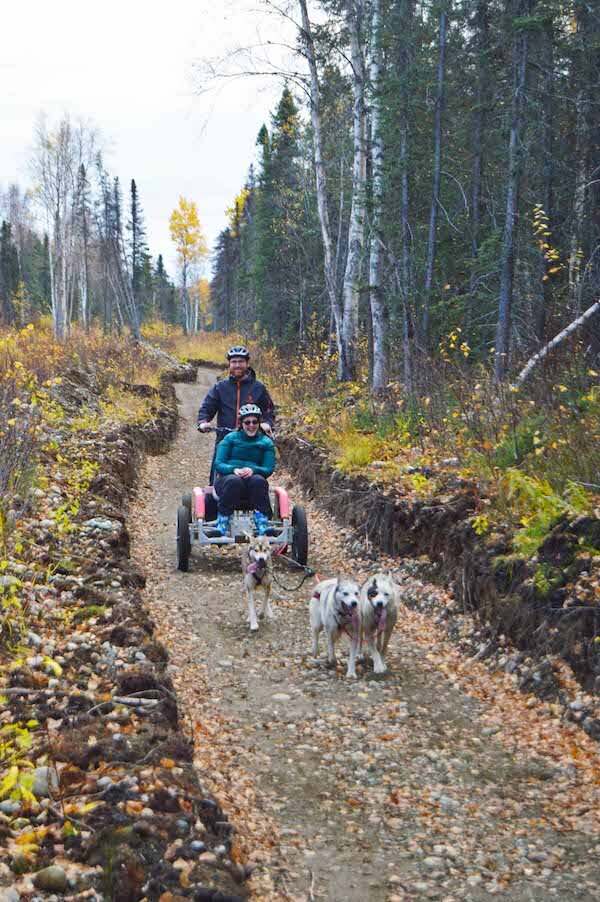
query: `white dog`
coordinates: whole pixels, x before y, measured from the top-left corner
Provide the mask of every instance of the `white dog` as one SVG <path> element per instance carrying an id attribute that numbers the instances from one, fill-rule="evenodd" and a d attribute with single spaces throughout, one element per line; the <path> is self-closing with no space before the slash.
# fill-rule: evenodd
<path id="1" fill-rule="evenodd" d="M 397 620 L 398 612 L 399 589 L 389 574 L 378 572 L 367 580 L 361 589 L 360 598 L 362 633 L 361 652 L 364 641 L 373 660 L 374 672 L 380 674 L 385 673 L 387 669 L 385 659 L 390 637 Z"/>
<path id="2" fill-rule="evenodd" d="M 251 631 L 257 631 L 259 627 L 254 601 L 254 592 L 259 589 L 264 592 L 264 606 L 258 616 L 264 615 L 269 619 L 273 619 L 274 615 L 270 602 L 273 574 L 273 563 L 270 545 L 268 539 L 263 536 L 256 537 L 248 536 L 250 542 L 244 548 L 242 555 L 242 569 L 248 604 L 248 618 Z"/>
<path id="3" fill-rule="evenodd" d="M 316 656 L 318 652 L 318 636 L 322 629 L 325 633 L 327 642 L 329 664 L 333 666 L 337 663 L 335 651 L 335 644 L 342 633 L 346 633 L 351 641 L 350 653 L 346 677 L 356 678 L 355 666 L 361 630 L 359 597 L 360 589 L 355 581 L 338 577 L 321 581 L 314 587 L 310 602 L 310 619 L 313 636 L 312 652 Z"/>

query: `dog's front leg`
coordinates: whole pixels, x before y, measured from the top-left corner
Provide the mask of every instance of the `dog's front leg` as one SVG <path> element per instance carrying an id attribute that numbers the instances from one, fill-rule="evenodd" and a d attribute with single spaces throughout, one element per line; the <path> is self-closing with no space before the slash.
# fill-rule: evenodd
<path id="1" fill-rule="evenodd" d="M 387 629 L 383 637 L 382 654 L 382 658 L 386 659 L 387 651 L 388 647 L 391 636 L 393 629 L 393 625 L 388 631 Z"/>
<path id="2" fill-rule="evenodd" d="M 319 607 L 319 600 L 313 596 L 310 601 L 309 605 L 310 623 L 312 635 L 312 654 L 317 657 L 318 654 L 318 646 L 319 634 L 322 628 Z"/>
<path id="3" fill-rule="evenodd" d="M 360 640 L 358 635 L 352 637 L 349 658 L 347 672 L 346 674 L 347 678 L 357 679 L 356 668 L 357 651 L 358 649 Z"/>
<path id="4" fill-rule="evenodd" d="M 248 612 L 250 624 L 250 631 L 257 631 L 259 627 L 257 616 L 254 603 L 253 591 L 251 587 L 246 587 L 248 603 Z"/>
<path id="5" fill-rule="evenodd" d="M 368 644 L 369 654 L 370 652 L 373 662 L 374 673 L 381 674 L 386 672 L 386 666 L 380 652 L 376 646 L 375 640 L 371 639 Z"/>
<path id="6" fill-rule="evenodd" d="M 320 627 L 312 627 L 312 653 L 314 657 L 318 656 L 318 641 L 319 637 Z"/>
<path id="7" fill-rule="evenodd" d="M 331 632 L 327 631 L 328 662 L 332 667 L 336 667 L 337 661 L 335 650 L 335 645 L 332 634 Z"/>
<path id="8" fill-rule="evenodd" d="M 265 600 L 263 608 L 266 618 L 271 620 L 275 618 L 275 615 L 270 603 L 270 597 L 271 589 L 270 585 L 265 588 Z"/>

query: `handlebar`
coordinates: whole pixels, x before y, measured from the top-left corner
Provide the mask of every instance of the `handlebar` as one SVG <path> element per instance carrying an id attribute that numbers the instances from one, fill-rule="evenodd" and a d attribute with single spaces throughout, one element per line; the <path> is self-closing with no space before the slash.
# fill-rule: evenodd
<path id="1" fill-rule="evenodd" d="M 224 435 L 235 431 L 237 431 L 228 427 L 211 426 L 207 426 L 203 431 L 198 426 L 198 430 L 201 434 L 205 434 L 210 432 Z M 273 441 L 277 437 L 277 433 L 272 433 L 270 437 L 271 437 Z"/>
<path id="2" fill-rule="evenodd" d="M 198 431 L 205 433 L 209 432 L 226 434 L 236 431 L 232 429 L 227 427 L 209 426 L 202 430 L 198 426 Z"/>

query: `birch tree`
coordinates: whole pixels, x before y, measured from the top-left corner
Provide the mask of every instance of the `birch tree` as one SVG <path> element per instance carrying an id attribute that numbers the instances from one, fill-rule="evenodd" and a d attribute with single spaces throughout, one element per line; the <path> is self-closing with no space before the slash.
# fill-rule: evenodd
<path id="1" fill-rule="evenodd" d="M 519 373 L 516 380 L 516 385 L 521 385 L 528 379 L 535 368 L 551 351 L 562 343 L 596 315 L 600 309 L 600 300 L 598 300 L 579 316 L 535 354 L 529 360 Z"/>
<path id="2" fill-rule="evenodd" d="M 400 268 L 395 265 L 396 277 L 402 302 L 403 375 L 406 392 L 412 395 L 414 384 L 414 322 L 412 305 L 413 297 L 413 274 L 410 217 L 410 202 L 409 103 L 409 83 L 413 46 L 414 0 L 403 0 L 398 20 L 399 44 L 396 71 L 400 89 L 400 151 L 398 160 L 401 182 L 401 197 L 400 220 L 401 237 Z"/>
<path id="3" fill-rule="evenodd" d="M 77 193 L 78 199 L 78 225 L 79 245 L 77 249 L 78 261 L 77 271 L 80 297 L 80 308 L 81 322 L 84 329 L 88 331 L 90 327 L 91 316 L 90 303 L 90 277 L 89 252 L 91 215 L 89 193 L 90 189 L 86 166 L 82 163 L 79 169 Z"/>
<path id="4" fill-rule="evenodd" d="M 63 341 L 69 333 L 76 269 L 77 210 L 79 202 L 79 177 L 80 167 L 89 165 L 94 155 L 96 140 L 95 133 L 83 124 L 73 125 L 66 115 L 55 130 L 49 130 L 44 119 L 40 119 L 36 129 L 34 149 L 30 162 L 30 168 L 34 181 L 34 194 L 45 220 L 49 236 L 51 303 L 55 337 Z"/>
<path id="5" fill-rule="evenodd" d="M 342 361 L 342 350 L 341 346 L 343 327 L 342 321 L 343 315 L 340 301 L 329 213 L 327 193 L 327 181 L 324 160 L 322 122 L 320 102 L 320 90 L 313 34 L 306 0 L 300 0 L 300 6 L 302 22 L 302 39 L 310 76 L 310 87 L 309 98 L 313 143 L 318 213 L 324 251 L 324 272 L 326 287 L 332 314 L 334 319 L 338 352 L 338 361 Z"/>
<path id="6" fill-rule="evenodd" d="M 381 0 L 372 0 L 371 9 L 371 57 L 370 61 L 371 119 L 372 187 L 372 206 L 369 277 L 369 289 L 373 342 L 373 361 L 372 386 L 375 391 L 383 390 L 387 382 L 386 325 L 386 310 L 383 296 L 382 275 L 382 258 L 383 246 L 382 221 L 384 148 L 381 132 Z"/>
<path id="7" fill-rule="evenodd" d="M 352 380 L 356 377 L 359 301 L 359 282 L 364 243 L 365 216 L 366 174 L 367 155 L 366 148 L 366 134 L 367 124 L 365 100 L 364 17 L 364 0 L 347 0 L 346 16 L 350 37 L 350 54 L 353 95 L 353 161 L 352 198 L 348 237 L 348 250 L 343 285 L 343 313 L 341 343 L 340 378 L 344 381 Z"/>

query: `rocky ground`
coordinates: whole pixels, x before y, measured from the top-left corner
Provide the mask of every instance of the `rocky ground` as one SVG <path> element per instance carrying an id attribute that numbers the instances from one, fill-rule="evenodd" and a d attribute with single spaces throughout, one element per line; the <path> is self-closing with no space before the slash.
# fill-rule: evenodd
<path id="1" fill-rule="evenodd" d="M 310 502 L 308 506 L 311 541 L 310 563 L 323 575 L 351 572 L 360 578 L 379 566 L 392 568 L 407 601 L 390 647 L 390 672 L 380 679 L 365 665 L 356 683 L 345 680 L 345 658 L 334 672 L 309 654 L 307 606 L 311 582 L 293 593 L 275 588 L 276 621 L 262 624 L 256 636 L 247 631 L 238 551 L 194 552 L 188 575 L 175 570 L 174 516 L 182 492 L 206 480 L 213 441 L 195 432 L 196 407 L 215 374 L 200 370 L 200 385 L 177 386 L 182 421 L 178 437 L 168 455 L 147 460 L 133 517 L 133 554 L 148 576 L 144 599 L 170 656 L 168 671 L 179 697 L 182 725 L 195 741 L 195 765 L 203 785 L 211 791 L 236 828 L 230 855 L 214 854 L 213 864 L 225 872 L 234 865 L 253 869 L 250 886 L 255 898 L 352 900 L 480 900 L 492 895 L 518 900 L 599 898 L 600 794 L 597 744 L 563 717 L 562 709 L 519 690 L 519 674 L 504 671 L 491 674 L 482 662 L 465 656 L 444 627 L 444 616 L 433 618 L 421 609 L 451 610 L 454 600 L 427 581 L 415 566 L 379 558 Z M 277 575 L 286 586 L 298 584 L 298 576 L 282 564 Z M 284 473 L 276 477 L 290 486 L 296 502 L 303 500 Z"/>
<path id="2" fill-rule="evenodd" d="M 46 405 L 48 414 L 39 425 L 41 450 L 36 487 L 21 505 L 6 558 L 1 554 L 0 582 L 0 900 L 80 899 L 132 901 L 144 898 L 169 902 L 183 895 L 200 899 L 237 899 L 245 874 L 229 857 L 231 825 L 194 770 L 190 743 L 180 729 L 178 709 L 168 669 L 167 655 L 140 600 L 146 576 L 130 559 L 125 511 L 143 452 L 166 450 L 175 430 L 176 413 L 172 388 L 127 387 L 130 396 L 150 398 L 150 417 L 130 426 L 107 416 L 93 371 L 77 370 L 65 375 Z"/>

